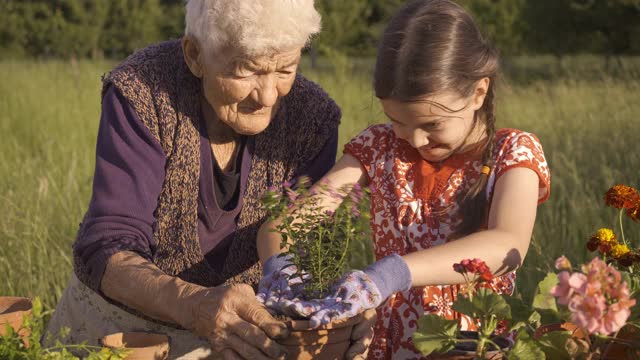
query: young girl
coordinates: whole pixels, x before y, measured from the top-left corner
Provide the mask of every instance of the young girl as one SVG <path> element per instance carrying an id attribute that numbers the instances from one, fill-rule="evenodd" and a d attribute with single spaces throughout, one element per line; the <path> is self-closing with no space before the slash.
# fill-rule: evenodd
<path id="1" fill-rule="evenodd" d="M 322 181 L 336 187 L 357 183 L 371 188 L 371 225 L 376 262 L 362 272 L 353 272 L 342 280 L 339 295 L 343 307 L 327 309 L 328 302 L 313 309 L 313 317 L 322 322 L 338 313 L 348 316 L 377 305 L 378 319 L 368 357 L 376 359 L 413 359 L 421 356 L 411 343 L 417 319 L 430 312 L 449 319 L 459 319 L 461 329 L 471 328 L 471 321 L 450 309 L 464 278 L 453 270 L 452 265 L 466 258 L 480 258 L 498 275 L 491 286 L 498 292 L 511 293 L 514 287 L 515 269 L 521 265 L 529 245 L 538 204 L 546 200 L 549 194 L 549 170 L 539 141 L 533 134 L 514 129 L 495 129 L 495 90 L 499 56 L 480 33 L 473 19 L 463 8 L 448 0 L 421 0 L 408 3 L 393 18 L 384 33 L 378 52 L 374 78 L 375 93 L 391 123 L 370 126 L 344 147 L 344 155 Z M 259 257 L 265 262 L 264 275 L 279 271 L 282 259 L 271 256 L 280 252 L 278 236 L 268 231 L 272 224 L 266 223 L 258 234 Z M 339 203 L 329 197 L 322 200 L 327 209 L 334 209 Z M 369 296 L 361 296 L 363 285 Z"/>

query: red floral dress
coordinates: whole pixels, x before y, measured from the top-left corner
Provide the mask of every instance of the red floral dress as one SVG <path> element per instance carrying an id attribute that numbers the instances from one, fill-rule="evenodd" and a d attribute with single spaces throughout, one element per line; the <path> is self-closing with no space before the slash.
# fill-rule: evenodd
<path id="1" fill-rule="evenodd" d="M 446 243 L 461 220 L 458 206 L 455 202 L 457 193 L 469 188 L 479 177 L 482 165 L 481 156 L 477 151 L 455 154 L 440 163 L 431 163 L 421 158 L 418 152 L 405 141 L 396 137 L 389 123 L 369 127 L 345 145 L 344 152 L 356 156 L 366 169 L 371 190 L 371 225 L 376 259 L 395 253 L 402 255 Z M 449 319 L 457 319 L 462 330 L 473 329 L 472 320 L 453 311 L 451 305 L 459 290 L 459 285 L 416 287 L 394 294 L 378 308 L 378 321 L 375 327 L 375 337 L 369 352 L 369 359 L 420 359 L 421 355 L 412 344 L 412 335 L 416 328 L 418 318 L 427 313 L 437 314 Z M 506 171 L 515 167 L 527 167 L 539 175 L 539 204 L 548 198 L 550 187 L 550 174 L 539 140 L 532 134 L 513 129 L 499 129 L 496 135 L 494 158 L 486 193 L 490 200 L 495 182 Z M 516 273 L 510 273 L 494 280 L 492 287 L 500 293 L 513 293 Z"/>

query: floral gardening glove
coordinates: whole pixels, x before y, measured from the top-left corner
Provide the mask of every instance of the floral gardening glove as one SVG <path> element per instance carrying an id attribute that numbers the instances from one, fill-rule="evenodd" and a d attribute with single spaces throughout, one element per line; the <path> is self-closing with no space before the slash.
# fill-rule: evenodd
<path id="1" fill-rule="evenodd" d="M 280 254 L 276 254 L 267 259 L 263 267 L 263 276 L 259 283 L 257 295 L 258 300 L 263 303 L 268 307 L 272 303 L 280 301 L 283 298 L 288 298 L 290 299 L 295 297 L 296 285 L 301 283 L 301 279 L 291 279 L 291 277 L 297 270 L 296 266 L 290 262 L 290 257 Z"/>
<path id="2" fill-rule="evenodd" d="M 277 254 L 269 258 L 265 263 L 263 267 L 263 276 L 259 284 L 257 295 L 258 300 L 274 313 L 287 315 L 293 318 L 307 318 L 312 314 L 318 311 L 322 308 L 334 305 L 335 299 L 316 299 L 308 301 L 303 299 L 302 290 L 302 283 L 303 279 L 300 277 L 291 278 L 297 271 L 297 267 L 290 262 L 290 257 Z"/>
<path id="3" fill-rule="evenodd" d="M 312 314 L 310 318 L 311 326 L 315 327 L 333 321 L 352 317 L 369 309 L 376 308 L 387 298 L 398 291 L 408 290 L 411 286 L 411 274 L 406 262 L 398 254 L 393 254 L 378 261 L 361 271 L 353 270 L 347 273 L 336 283 L 332 287 L 332 294 L 324 299 L 319 310 Z"/>

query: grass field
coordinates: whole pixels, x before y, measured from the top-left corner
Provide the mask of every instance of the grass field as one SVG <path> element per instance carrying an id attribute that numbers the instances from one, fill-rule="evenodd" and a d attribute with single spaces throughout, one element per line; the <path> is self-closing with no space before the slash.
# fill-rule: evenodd
<path id="1" fill-rule="evenodd" d="M 111 67 L 109 63 L 80 62 L 74 65 L 66 62 L 0 62 L 0 158 L 0 295 L 40 296 L 47 307 L 53 307 L 64 288 L 72 266 L 71 247 L 78 225 L 89 201 L 93 170 L 95 140 L 100 108 L 100 75 Z M 499 127 L 515 127 L 538 134 L 553 172 L 551 198 L 539 208 L 533 244 L 520 273 L 518 287 L 525 296 L 530 296 L 537 282 L 559 254 L 566 254 L 573 260 L 580 261 L 587 256 L 584 243 L 598 227 L 614 225 L 617 213 L 603 206 L 602 195 L 612 184 L 623 183 L 634 186 L 640 185 L 640 121 L 637 117 L 640 112 L 640 59 L 625 59 L 611 68 L 604 70 L 604 60 L 597 58 L 566 59 L 561 65 L 551 58 L 515 59 L 508 62 L 508 75 L 500 82 L 498 112 Z M 306 65 L 301 71 L 322 85 L 343 109 L 340 145 L 369 124 L 385 121 L 370 86 L 370 61 L 352 62 L 337 58 L 332 69 L 311 72 Z M 625 223 L 627 237 L 640 244 L 640 224 Z"/>

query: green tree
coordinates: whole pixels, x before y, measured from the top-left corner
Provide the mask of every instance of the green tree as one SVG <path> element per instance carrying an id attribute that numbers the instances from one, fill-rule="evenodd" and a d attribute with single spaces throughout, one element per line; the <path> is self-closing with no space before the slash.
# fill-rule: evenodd
<path id="1" fill-rule="evenodd" d="M 135 50 L 162 39 L 159 25 L 162 13 L 159 0 L 112 0 L 108 16 L 100 42 L 101 46 L 109 57 L 116 58 L 120 58 L 128 55 Z"/>
<path id="2" fill-rule="evenodd" d="M 514 54 L 519 52 L 523 47 L 523 38 L 522 36 L 524 28 L 521 18 L 521 14 L 525 4 L 525 0 L 460 0 L 459 3 L 471 12 L 478 23 L 482 31 L 503 54 Z"/>

